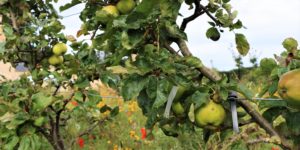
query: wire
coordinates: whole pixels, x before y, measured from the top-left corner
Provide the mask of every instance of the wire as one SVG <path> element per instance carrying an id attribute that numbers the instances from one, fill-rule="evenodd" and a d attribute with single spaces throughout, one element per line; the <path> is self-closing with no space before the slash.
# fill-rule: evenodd
<path id="1" fill-rule="evenodd" d="M 62 16 L 64 18 L 72 17 L 72 16 L 80 14 L 81 12 L 77 13 L 71 14 L 70 15 Z"/>

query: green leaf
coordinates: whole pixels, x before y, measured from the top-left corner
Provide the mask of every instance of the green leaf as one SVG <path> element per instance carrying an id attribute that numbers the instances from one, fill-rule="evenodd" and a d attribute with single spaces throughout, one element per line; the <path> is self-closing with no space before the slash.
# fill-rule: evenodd
<path id="1" fill-rule="evenodd" d="M 3 54 L 5 51 L 5 46 L 6 42 L 0 42 L 0 54 Z"/>
<path id="2" fill-rule="evenodd" d="M 214 41 L 216 41 L 220 39 L 220 34 L 218 30 L 216 29 L 218 28 L 213 27 L 209 28 L 206 32 L 206 37 Z"/>
<path id="3" fill-rule="evenodd" d="M 129 32 L 123 31 L 121 35 L 121 43 L 123 47 L 124 48 L 128 50 L 130 50 L 136 47 L 143 39 L 143 34 L 137 31 Z"/>
<path id="4" fill-rule="evenodd" d="M 266 100 L 263 100 L 259 102 L 259 108 L 261 109 L 268 108 L 277 107 L 275 108 L 280 107 L 287 107 L 287 105 L 286 101 L 282 100 L 274 100 L 270 101 Z"/>
<path id="5" fill-rule="evenodd" d="M 236 33 L 235 36 L 235 41 L 237 46 L 236 47 L 239 53 L 243 56 L 247 55 L 248 52 L 250 48 L 249 44 L 246 38 L 243 34 Z"/>
<path id="6" fill-rule="evenodd" d="M 289 113 L 285 116 L 285 117 L 288 128 L 291 129 L 292 133 L 295 135 L 299 136 L 300 134 L 300 128 L 299 124 L 300 120 L 300 112 L 291 112 Z"/>
<path id="7" fill-rule="evenodd" d="M 30 150 L 30 142 L 31 144 L 30 140 L 29 135 L 25 135 L 21 137 L 20 144 L 18 150 Z"/>
<path id="8" fill-rule="evenodd" d="M 240 83 L 236 83 L 236 84 L 232 86 L 230 84 L 227 88 L 230 90 L 236 91 L 240 93 L 248 99 L 252 99 L 253 97 L 253 92 L 247 88 L 244 84 Z"/>
<path id="9" fill-rule="evenodd" d="M 15 118 L 15 114 L 10 112 L 6 112 L 3 116 L 0 117 L 0 121 L 4 123 L 7 122 L 11 121 Z"/>
<path id="10" fill-rule="evenodd" d="M 7 0 L 0 0 L 0 5 L 2 5 L 6 3 L 7 2 L 9 1 Z"/>
<path id="11" fill-rule="evenodd" d="M 32 136 L 31 134 L 31 142 L 33 146 L 34 144 L 35 149 L 39 150 L 39 148 L 40 150 L 42 145 L 41 136 L 40 138 L 37 134 L 33 134 Z"/>
<path id="12" fill-rule="evenodd" d="M 203 67 L 203 65 L 200 59 L 196 57 L 192 56 L 188 56 L 186 57 L 185 58 L 186 62 L 188 66 L 192 67 L 199 68 Z"/>
<path id="13" fill-rule="evenodd" d="M 166 80 L 160 80 L 157 85 L 156 90 L 156 96 L 155 101 L 153 105 L 153 108 L 158 108 L 165 104 L 167 100 L 168 94 L 170 93 L 166 93 L 166 88 L 167 90 L 169 86 L 169 82 Z"/>
<path id="14" fill-rule="evenodd" d="M 248 148 L 245 142 L 243 141 L 245 140 L 239 140 L 235 141 L 231 144 L 230 149 L 231 150 L 248 150 Z"/>
<path id="15" fill-rule="evenodd" d="M 13 150 L 15 147 L 19 142 L 19 137 L 17 136 L 13 136 L 9 138 L 9 142 L 5 144 L 4 145 L 4 150 Z M 1 149 L 1 145 L 0 147 Z"/>
<path id="16" fill-rule="evenodd" d="M 181 30 L 180 29 L 176 23 L 177 22 L 174 22 L 166 20 L 167 21 L 162 22 L 162 23 L 164 26 L 167 32 L 168 33 L 163 33 L 161 34 L 166 34 L 171 37 L 176 38 L 180 38 L 186 40 L 187 38 L 186 33 Z"/>
<path id="17" fill-rule="evenodd" d="M 30 119 L 30 116 L 26 113 L 22 112 L 18 112 L 14 117 L 13 120 L 12 120 L 5 126 L 9 129 L 15 129 L 20 125 L 24 123 L 26 121 Z"/>
<path id="18" fill-rule="evenodd" d="M 122 87 L 121 93 L 122 95 L 125 100 L 129 100 L 137 97 L 142 89 L 147 85 L 149 79 L 142 76 L 136 75 L 136 74 L 129 77 L 130 78 L 125 79 L 124 84 Z"/>
<path id="19" fill-rule="evenodd" d="M 233 24 L 233 28 L 235 29 L 239 29 L 243 27 L 243 25 L 241 21 L 239 20 L 237 20 L 237 22 Z"/>
<path id="20" fill-rule="evenodd" d="M 276 118 L 282 114 L 283 114 L 286 109 L 285 109 L 282 107 L 273 107 L 275 106 L 272 107 L 267 110 L 263 112 L 263 116 L 269 123 L 273 123 L 273 122 Z"/>
<path id="21" fill-rule="evenodd" d="M 140 92 L 137 98 L 137 101 L 140 108 L 141 108 L 144 115 L 151 111 L 152 110 L 152 106 L 154 102 L 155 101 L 151 100 L 153 98 L 149 98 L 145 90 L 144 90 Z"/>
<path id="22" fill-rule="evenodd" d="M 47 107 L 52 104 L 53 100 L 52 96 L 45 95 L 44 93 L 40 92 L 38 93 L 37 93 L 33 95 L 32 96 L 33 107 L 33 111 L 37 111 L 38 112 L 42 111 Z"/>
<path id="23" fill-rule="evenodd" d="M 8 99 L 8 95 L 11 89 L 11 86 L 7 84 L 5 84 L 1 86 L 1 93 L 0 93 L 3 97 L 5 101 L 6 100 Z"/>
<path id="24" fill-rule="evenodd" d="M 101 101 L 102 98 L 99 92 L 94 90 L 88 90 L 88 95 L 87 93 L 89 101 L 90 102 L 94 104 L 100 103 L 98 102 Z"/>
<path id="25" fill-rule="evenodd" d="M 119 106 L 114 107 L 111 111 L 110 116 L 112 117 L 116 116 L 119 112 Z"/>
<path id="26" fill-rule="evenodd" d="M 61 12 L 66 10 L 76 5 L 81 3 L 81 1 L 79 0 L 72 0 L 72 2 L 70 3 L 65 4 L 64 6 L 60 6 L 59 10 L 61 11 Z"/>
<path id="27" fill-rule="evenodd" d="M 87 79 L 83 79 L 81 80 L 77 80 L 75 84 L 78 88 L 84 88 L 89 86 L 90 84 L 89 80 Z"/>
<path id="28" fill-rule="evenodd" d="M 83 100 L 83 95 L 81 91 L 77 91 L 76 93 L 75 91 L 74 98 L 75 100 L 80 101 L 82 102 Z"/>
<path id="29" fill-rule="evenodd" d="M 182 1 L 166 0 L 160 0 L 160 9 L 161 15 L 162 17 L 167 18 L 176 19 L 177 15 L 178 16 Z"/>
<path id="30" fill-rule="evenodd" d="M 195 109 L 196 109 L 207 103 L 209 100 L 209 94 L 207 93 L 203 93 L 199 91 L 194 92 L 191 96 L 190 95 L 187 99 L 187 101 L 189 101 L 195 104 Z"/>

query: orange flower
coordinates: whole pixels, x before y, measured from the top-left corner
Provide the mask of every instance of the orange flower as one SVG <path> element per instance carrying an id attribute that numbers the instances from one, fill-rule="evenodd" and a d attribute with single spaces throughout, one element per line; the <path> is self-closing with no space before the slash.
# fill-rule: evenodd
<path id="1" fill-rule="evenodd" d="M 97 105 L 98 108 L 101 108 L 106 105 L 103 101 L 100 101 Z"/>
<path id="2" fill-rule="evenodd" d="M 131 130 L 133 131 L 129 131 L 131 132 L 129 133 L 131 138 L 135 138 L 135 131 Z"/>

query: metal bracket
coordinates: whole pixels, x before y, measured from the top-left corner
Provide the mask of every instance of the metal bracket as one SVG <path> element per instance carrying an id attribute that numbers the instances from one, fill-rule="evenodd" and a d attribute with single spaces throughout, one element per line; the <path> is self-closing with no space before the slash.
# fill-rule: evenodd
<path id="1" fill-rule="evenodd" d="M 236 100 L 238 97 L 237 98 L 237 93 L 233 91 L 232 90 L 229 94 L 228 99 L 230 102 L 231 110 L 232 120 L 233 126 L 233 130 L 234 132 L 239 133 L 238 117 L 237 112 L 237 105 Z"/>

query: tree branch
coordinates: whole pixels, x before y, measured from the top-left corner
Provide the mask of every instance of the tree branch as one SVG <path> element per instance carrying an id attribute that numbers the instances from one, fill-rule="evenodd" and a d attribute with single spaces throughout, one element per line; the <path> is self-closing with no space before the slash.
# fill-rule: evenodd
<path id="1" fill-rule="evenodd" d="M 10 18 L 12 22 L 12 25 L 16 32 L 19 33 L 19 29 L 17 25 L 17 21 L 14 13 L 12 10 L 11 6 L 9 9 L 10 13 Z"/>
<path id="2" fill-rule="evenodd" d="M 211 14 L 207 9 L 208 8 L 199 3 L 199 6 L 208 16 L 210 18 L 218 25 L 221 26 L 222 24 L 220 21 L 213 16 Z"/>
<path id="3" fill-rule="evenodd" d="M 256 111 L 248 102 L 244 100 L 236 99 L 236 100 L 245 110 L 254 120 L 254 121 L 262 127 L 271 137 L 273 136 L 280 137 L 282 145 L 283 146 L 287 149 L 291 149 L 291 147 L 290 145 L 285 138 L 278 134 L 274 129 L 271 124 Z"/>
<path id="4" fill-rule="evenodd" d="M 203 9 L 200 7 L 200 1 L 196 0 L 195 0 L 194 5 L 195 3 L 195 8 L 194 13 L 190 16 L 186 18 L 184 18 L 182 23 L 180 27 L 180 30 L 184 31 L 186 28 L 187 24 L 195 19 L 201 15 L 205 13 L 206 12 L 201 10 Z"/>

